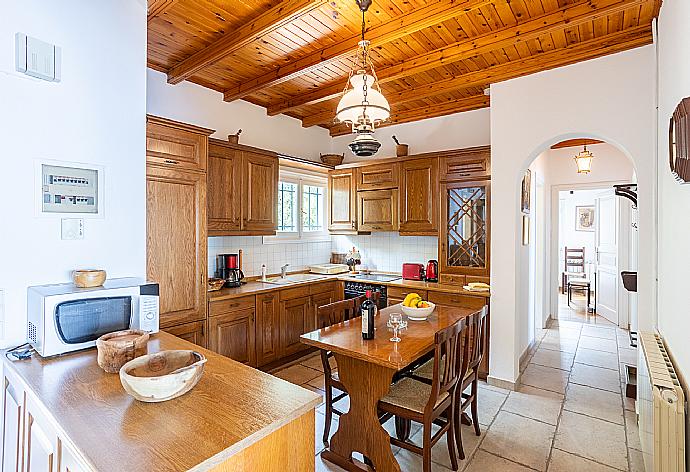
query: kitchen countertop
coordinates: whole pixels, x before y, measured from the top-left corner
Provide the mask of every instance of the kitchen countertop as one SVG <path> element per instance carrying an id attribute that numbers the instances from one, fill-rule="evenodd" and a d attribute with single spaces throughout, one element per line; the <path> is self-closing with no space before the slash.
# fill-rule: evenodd
<path id="1" fill-rule="evenodd" d="M 97 349 L 91 349 L 47 359 L 36 356 L 24 361 L 5 361 L 5 366 L 19 375 L 44 405 L 94 471 L 124 470 L 133 471 L 155 470 L 159 472 L 195 470 L 207 471 L 313 409 L 320 403 L 321 397 L 312 392 L 219 355 L 171 335 L 161 332 L 151 337 L 148 346 L 149 353 L 167 349 L 193 349 L 203 353 L 208 359 L 201 381 L 188 393 L 175 399 L 160 403 L 145 403 L 137 401 L 124 392 L 118 374 L 107 374 L 97 364 Z"/>
<path id="2" fill-rule="evenodd" d="M 226 288 L 213 292 L 208 292 L 208 301 L 216 301 L 230 299 L 272 291 L 281 290 L 301 285 L 318 283 L 332 281 L 344 281 L 367 282 L 364 280 L 356 279 L 347 273 L 334 275 L 324 275 L 324 279 L 295 283 L 284 285 L 265 283 L 258 281 L 250 281 L 240 287 L 230 288 Z M 430 282 L 410 280 L 405 280 L 401 278 L 387 282 L 381 282 L 377 281 L 371 283 L 393 287 L 410 288 L 414 289 L 475 296 L 487 298 L 490 298 L 490 292 L 484 292 L 468 291 L 457 285 L 445 284 Z"/>

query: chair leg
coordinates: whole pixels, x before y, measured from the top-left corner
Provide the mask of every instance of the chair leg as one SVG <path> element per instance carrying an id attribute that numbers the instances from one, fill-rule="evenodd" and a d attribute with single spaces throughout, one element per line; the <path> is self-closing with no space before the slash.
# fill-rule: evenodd
<path id="1" fill-rule="evenodd" d="M 411 427 L 411 420 L 407 419 L 397 416 L 395 416 L 394 419 L 395 424 L 396 436 L 399 440 L 403 441 L 407 441 L 409 438 Z"/>
<path id="2" fill-rule="evenodd" d="M 458 456 L 460 460 L 464 460 L 465 456 L 462 439 L 462 434 L 461 423 L 460 418 L 462 414 L 461 409 L 461 392 L 459 392 L 459 402 L 456 402 L 455 410 L 453 416 L 454 427 L 455 441 L 458 451 Z"/>
<path id="3" fill-rule="evenodd" d="M 472 418 L 474 425 L 475 434 L 479 437 L 481 433 L 478 418 L 478 374 L 475 370 L 474 379 L 472 383 L 472 391 L 473 399 L 471 403 L 471 410 Z"/>
<path id="4" fill-rule="evenodd" d="M 424 424 L 423 431 L 423 472 L 431 472 L 431 449 L 432 447 L 431 442 L 432 424 L 430 423 L 428 424 Z"/>
<path id="5" fill-rule="evenodd" d="M 458 468 L 458 462 L 456 454 L 455 439 L 455 423 L 454 419 L 455 415 L 455 403 L 453 402 L 451 403 L 450 412 L 448 418 L 449 428 L 447 432 L 447 442 L 448 450 L 451 462 L 452 470 L 457 472 Z"/>
<path id="6" fill-rule="evenodd" d="M 329 437 L 333 414 L 333 401 L 332 403 L 333 394 L 332 387 L 328 383 L 326 384 L 325 411 L 324 431 L 323 438 L 323 443 L 325 447 L 329 447 Z"/>

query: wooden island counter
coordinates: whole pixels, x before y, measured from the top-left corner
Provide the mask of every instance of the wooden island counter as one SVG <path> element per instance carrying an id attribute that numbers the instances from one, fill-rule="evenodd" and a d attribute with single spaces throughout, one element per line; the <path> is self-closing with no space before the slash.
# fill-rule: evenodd
<path id="1" fill-rule="evenodd" d="M 196 387 L 181 397 L 163 403 L 145 403 L 137 401 L 124 392 L 117 374 L 107 374 L 98 367 L 96 348 L 47 359 L 34 355 L 31 359 L 19 361 L 3 360 L 3 470 L 17 470 L 69 472 L 98 471 L 216 471 L 221 472 L 274 470 L 278 460 L 284 470 L 314 470 L 314 409 L 322 399 L 312 392 L 199 347 L 166 333 L 161 332 L 151 337 L 148 346 L 149 353 L 167 349 L 195 349 L 209 358 L 203 375 Z"/>

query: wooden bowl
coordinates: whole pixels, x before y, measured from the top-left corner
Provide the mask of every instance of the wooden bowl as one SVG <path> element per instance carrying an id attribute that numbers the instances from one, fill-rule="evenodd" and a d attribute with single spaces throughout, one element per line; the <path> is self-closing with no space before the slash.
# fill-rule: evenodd
<path id="1" fill-rule="evenodd" d="M 147 345 L 149 338 L 149 333 L 141 330 L 123 330 L 103 335 L 96 340 L 96 344 L 98 351 L 98 365 L 104 370 L 109 373 L 117 373 L 124 364 L 136 358 L 147 354 Z"/>
<path id="2" fill-rule="evenodd" d="M 206 357 L 199 352 L 188 350 L 167 350 L 133 359 L 125 364 L 120 370 L 120 380 L 126 392 L 137 400 L 144 402 L 160 402 L 170 400 L 185 394 L 197 384 L 203 373 Z"/>
<path id="3" fill-rule="evenodd" d="M 335 166 L 342 164 L 342 163 L 344 159 L 344 154 L 320 154 L 320 158 L 322 162 L 328 165 Z"/>
<path id="4" fill-rule="evenodd" d="M 222 289 L 225 283 L 225 280 L 221 278 L 209 278 L 208 281 L 208 286 L 207 291 L 209 292 L 216 291 Z"/>
<path id="5" fill-rule="evenodd" d="M 74 270 L 72 275 L 74 284 L 80 288 L 84 288 L 97 287 L 103 285 L 106 279 L 106 275 L 107 275 L 105 270 Z"/>

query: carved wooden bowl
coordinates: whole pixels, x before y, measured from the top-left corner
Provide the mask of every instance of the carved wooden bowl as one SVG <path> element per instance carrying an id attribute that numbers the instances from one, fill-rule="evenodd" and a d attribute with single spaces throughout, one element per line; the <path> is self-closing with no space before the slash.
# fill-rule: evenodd
<path id="1" fill-rule="evenodd" d="M 209 278 L 208 281 L 208 286 L 207 290 L 208 292 L 217 291 L 223 288 L 224 284 L 225 284 L 225 280 L 221 278 Z"/>
<path id="2" fill-rule="evenodd" d="M 106 270 L 92 270 L 88 269 L 86 270 L 75 270 L 73 273 L 73 281 L 76 286 L 80 288 L 87 288 L 101 286 L 105 282 L 106 278 Z"/>
<path id="3" fill-rule="evenodd" d="M 180 396 L 191 390 L 198 382 L 203 374 L 206 357 L 199 352 L 188 350 L 167 350 L 133 359 L 125 364 L 120 370 L 120 380 L 126 392 L 137 400 L 144 402 L 160 402 L 170 400 Z"/>
<path id="4" fill-rule="evenodd" d="M 147 354 L 147 345 L 149 338 L 149 333 L 141 330 L 123 330 L 103 335 L 96 340 L 96 344 L 98 351 L 98 365 L 104 370 L 109 373 L 117 373 L 125 363 L 136 358 Z"/>

